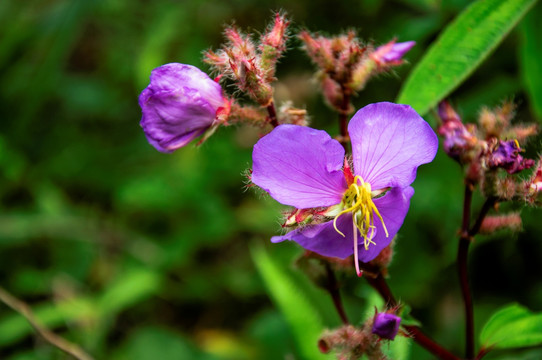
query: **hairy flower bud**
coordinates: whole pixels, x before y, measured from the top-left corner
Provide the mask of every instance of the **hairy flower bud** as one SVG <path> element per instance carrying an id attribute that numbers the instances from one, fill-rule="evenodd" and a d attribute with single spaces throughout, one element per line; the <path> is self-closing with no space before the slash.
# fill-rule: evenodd
<path id="1" fill-rule="evenodd" d="M 530 204 L 534 205 L 538 205 L 542 204 L 542 157 L 541 157 L 536 167 L 535 171 L 530 179 L 524 183 L 525 194 L 525 198 Z"/>
<path id="2" fill-rule="evenodd" d="M 477 144 L 478 140 L 473 133 L 474 131 L 467 128 L 462 122 L 459 116 L 448 102 L 443 101 L 439 104 L 438 113 L 442 123 L 438 129 L 438 134 L 444 138 L 443 145 L 445 152 L 454 159 L 460 162 L 469 162 L 472 157 L 471 154 Z"/>
<path id="3" fill-rule="evenodd" d="M 323 353 L 328 353 L 334 350 L 337 352 L 337 359 L 359 359 L 365 354 L 377 354 L 381 355 L 379 344 L 372 339 L 369 333 L 363 328 L 357 328 L 351 325 L 346 325 L 337 329 L 325 331 L 318 342 L 318 348 Z"/>
<path id="4" fill-rule="evenodd" d="M 159 67 L 153 70 L 150 77 L 150 84 L 142 92 L 139 97 L 139 104 L 142 110 L 142 118 L 140 123 L 150 144 L 160 151 L 166 153 L 170 153 L 179 148 L 184 146 L 194 139 L 217 125 L 226 121 L 229 111 L 229 103 L 222 93 L 221 87 L 206 74 L 194 66 L 176 63 L 171 63 Z"/>
<path id="5" fill-rule="evenodd" d="M 500 230 L 504 230 L 508 229 L 514 231 L 519 231 L 522 226 L 522 221 L 519 213 L 515 212 L 510 214 L 502 215 L 491 215 L 485 217 L 480 228 L 480 234 L 491 234 L 495 232 Z"/>
<path id="6" fill-rule="evenodd" d="M 396 336 L 399 330 L 401 319 L 399 316 L 389 313 L 377 313 L 374 318 L 372 333 L 375 334 L 384 339 L 393 340 Z"/>

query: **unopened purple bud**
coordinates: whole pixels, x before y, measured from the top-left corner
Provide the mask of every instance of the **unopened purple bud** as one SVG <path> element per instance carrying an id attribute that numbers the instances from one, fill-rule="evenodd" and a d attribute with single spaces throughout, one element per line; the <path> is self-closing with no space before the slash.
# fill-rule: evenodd
<path id="1" fill-rule="evenodd" d="M 398 43 L 392 42 L 388 43 L 377 48 L 373 56 L 378 62 L 383 63 L 396 63 L 402 60 L 403 56 L 417 43 L 414 41 L 410 41 Z"/>
<path id="2" fill-rule="evenodd" d="M 398 332 L 401 320 L 399 316 L 393 314 L 387 313 L 379 313 L 375 315 L 372 329 L 372 333 L 377 335 L 382 338 L 385 339 L 393 340 L 396 336 Z"/>
<path id="3" fill-rule="evenodd" d="M 459 116 L 448 102 L 442 101 L 438 107 L 438 113 L 442 122 L 437 131 L 444 139 L 443 146 L 446 153 L 451 157 L 459 161 L 466 154 L 475 147 L 477 141 L 476 137 L 472 134 L 462 122 Z"/>
<path id="4" fill-rule="evenodd" d="M 221 87 L 206 74 L 194 66 L 176 63 L 171 63 L 159 67 L 153 70 L 150 77 L 150 84 L 142 92 L 139 97 L 139 104 L 142 110 L 142 118 L 140 123 L 150 144 L 160 151 L 166 153 L 170 153 L 179 148 L 184 146 L 210 128 L 221 115 L 227 116 L 229 109 L 229 103 L 223 96 Z"/>

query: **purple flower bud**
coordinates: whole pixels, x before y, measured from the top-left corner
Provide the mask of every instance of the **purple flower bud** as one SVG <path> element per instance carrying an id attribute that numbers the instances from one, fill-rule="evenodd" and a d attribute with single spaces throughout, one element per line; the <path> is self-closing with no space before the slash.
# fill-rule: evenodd
<path id="1" fill-rule="evenodd" d="M 377 335 L 382 338 L 392 340 L 395 338 L 398 332 L 401 320 L 400 317 L 393 314 L 387 313 L 379 313 L 375 315 L 373 326 L 372 329 L 372 333 Z"/>
<path id="2" fill-rule="evenodd" d="M 534 161 L 530 159 L 525 159 L 518 153 L 522 150 L 516 140 L 511 140 L 509 141 L 499 141 L 498 147 L 491 153 L 488 160 L 488 164 L 490 168 L 496 168 L 500 167 L 506 170 L 510 175 L 521 171 L 534 165 Z"/>
<path id="3" fill-rule="evenodd" d="M 229 102 L 223 97 L 221 87 L 206 74 L 194 66 L 176 63 L 171 63 L 159 67 L 153 70 L 150 77 L 150 84 L 142 92 L 139 97 L 139 104 L 142 110 L 142 118 L 140 123 L 150 144 L 160 151 L 166 153 L 170 153 L 179 148 L 184 146 L 217 123 L 218 118 L 224 122 L 229 110 Z"/>
<path id="4" fill-rule="evenodd" d="M 438 132 L 444 139 L 443 146 L 446 153 L 454 159 L 460 161 L 470 151 L 477 145 L 477 139 L 467 128 L 462 122 L 459 116 L 448 102 L 443 101 L 439 104 L 438 113 L 442 123 L 438 128 Z"/>
<path id="5" fill-rule="evenodd" d="M 381 46 L 376 49 L 372 56 L 377 62 L 386 64 L 390 64 L 397 63 L 401 61 L 403 56 L 416 44 L 415 41 L 411 41 L 396 43 L 394 39 L 393 41 Z"/>

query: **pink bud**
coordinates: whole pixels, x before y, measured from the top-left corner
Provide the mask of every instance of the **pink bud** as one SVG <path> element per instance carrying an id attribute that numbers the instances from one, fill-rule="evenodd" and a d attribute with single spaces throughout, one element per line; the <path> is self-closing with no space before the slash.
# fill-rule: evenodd
<path id="1" fill-rule="evenodd" d="M 274 24 L 272 28 L 263 36 L 262 40 L 262 44 L 265 45 L 270 46 L 282 52 L 285 48 L 285 44 L 287 36 L 287 29 L 289 22 L 284 15 L 277 13 L 275 16 Z"/>

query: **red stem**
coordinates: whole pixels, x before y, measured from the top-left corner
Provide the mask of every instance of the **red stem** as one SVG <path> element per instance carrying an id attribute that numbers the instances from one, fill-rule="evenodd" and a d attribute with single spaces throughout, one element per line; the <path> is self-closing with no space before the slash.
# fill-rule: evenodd
<path id="1" fill-rule="evenodd" d="M 464 305 L 465 317 L 465 353 L 466 359 L 474 359 L 474 314 L 472 297 L 469 284 L 468 271 L 468 251 L 472 238 L 469 232 L 472 195 L 472 190 L 473 186 L 468 182 L 465 187 L 461 233 L 459 241 L 457 257 L 458 274 L 459 278 L 461 291 Z"/>
<path id="2" fill-rule="evenodd" d="M 269 117 L 269 121 L 270 123 L 273 127 L 277 127 L 279 125 L 277 117 L 276 112 L 275 106 L 273 101 L 271 101 L 269 105 L 266 108 L 268 112 Z"/>
<path id="3" fill-rule="evenodd" d="M 344 325 L 348 325 L 350 323 L 347 316 L 342 303 L 341 296 L 339 290 L 339 285 L 337 281 L 336 277 L 329 263 L 326 263 L 325 265 L 328 281 L 326 288 L 330 294 L 333 301 L 335 307 Z"/>
<path id="4" fill-rule="evenodd" d="M 347 151 L 348 140 L 349 138 L 348 129 L 348 116 L 350 108 L 350 94 L 348 90 L 343 86 L 341 86 L 342 92 L 343 97 L 340 109 L 339 110 L 339 124 L 340 138 L 340 142 Z"/>

